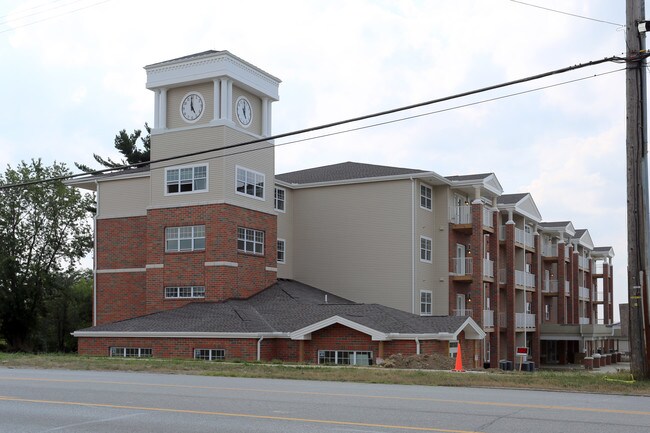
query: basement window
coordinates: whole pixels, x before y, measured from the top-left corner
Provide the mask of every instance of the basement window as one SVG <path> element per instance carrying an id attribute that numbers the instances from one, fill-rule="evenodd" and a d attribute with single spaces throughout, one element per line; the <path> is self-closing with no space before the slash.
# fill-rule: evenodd
<path id="1" fill-rule="evenodd" d="M 368 351 L 321 350 L 318 353 L 318 364 L 345 365 L 358 365 L 365 366 L 372 365 L 372 352 Z"/>
<path id="2" fill-rule="evenodd" d="M 138 358 L 145 357 L 152 357 L 152 348 L 140 348 L 118 347 L 110 347 L 110 357 L 134 357 Z"/>
<path id="3" fill-rule="evenodd" d="M 225 360 L 225 349 L 194 349 L 194 359 L 211 361 L 218 360 Z"/>

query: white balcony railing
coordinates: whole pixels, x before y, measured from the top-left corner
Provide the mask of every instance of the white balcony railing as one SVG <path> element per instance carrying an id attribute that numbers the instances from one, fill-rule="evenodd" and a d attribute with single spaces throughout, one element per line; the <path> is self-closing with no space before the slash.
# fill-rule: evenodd
<path id="1" fill-rule="evenodd" d="M 484 258 L 483 261 L 483 276 L 486 277 L 490 278 L 494 278 L 494 263 L 491 259 Z"/>
<path id="2" fill-rule="evenodd" d="M 472 309 L 468 309 L 467 308 L 463 309 L 455 309 L 453 310 L 453 314 L 454 316 L 465 317 L 471 317 L 472 315 Z"/>
<path id="3" fill-rule="evenodd" d="M 588 317 L 580 317 L 579 320 L 579 324 L 582 325 L 586 324 L 590 324 L 590 318 Z"/>
<path id="4" fill-rule="evenodd" d="M 534 314 L 520 313 L 516 313 L 515 318 L 515 322 L 516 328 L 520 328 L 533 329 L 535 328 L 535 323 L 536 315 Z"/>
<path id="5" fill-rule="evenodd" d="M 558 255 L 558 246 L 557 244 L 553 245 L 549 244 L 546 244 L 542 245 L 542 256 L 549 257 L 557 257 Z"/>
<path id="6" fill-rule="evenodd" d="M 468 203 L 468 205 L 461 205 L 451 206 L 449 210 L 449 218 L 451 223 L 456 224 L 472 224 L 471 213 L 471 207 Z"/>
<path id="7" fill-rule="evenodd" d="M 515 229 L 515 241 L 526 246 L 530 248 L 534 248 L 534 238 L 533 234 L 529 233 L 527 233 L 523 230 L 516 228 Z"/>
<path id="8" fill-rule="evenodd" d="M 590 269 L 589 262 L 589 258 L 581 256 L 578 256 L 578 263 L 580 268 L 586 270 Z"/>
<path id="9" fill-rule="evenodd" d="M 579 298 L 585 300 L 589 300 L 590 292 L 588 288 L 584 287 L 579 287 Z"/>
<path id="10" fill-rule="evenodd" d="M 489 209 L 484 206 L 482 209 L 482 217 L 483 223 L 482 221 L 483 226 L 488 227 L 493 227 L 493 210 Z"/>
<path id="11" fill-rule="evenodd" d="M 546 293 L 558 293 L 559 284 L 558 280 L 546 280 L 544 281 L 544 285 L 543 292 Z"/>
<path id="12" fill-rule="evenodd" d="M 565 296 L 570 296 L 570 284 L 568 280 L 565 280 L 564 290 Z"/>
<path id="13" fill-rule="evenodd" d="M 525 286 L 529 288 L 535 288 L 535 274 L 517 270 L 515 270 L 515 285 Z"/>
<path id="14" fill-rule="evenodd" d="M 483 327 L 486 328 L 493 328 L 494 326 L 494 311 L 492 310 L 483 310 Z"/>
<path id="15" fill-rule="evenodd" d="M 472 257 L 465 257 L 463 258 L 452 258 L 452 274 L 456 276 L 460 276 L 471 275 L 473 272 L 473 262 Z"/>

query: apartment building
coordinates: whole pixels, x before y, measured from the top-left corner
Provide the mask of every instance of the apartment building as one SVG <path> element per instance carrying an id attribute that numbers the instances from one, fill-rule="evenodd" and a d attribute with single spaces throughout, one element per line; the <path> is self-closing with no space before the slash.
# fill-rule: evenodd
<path id="1" fill-rule="evenodd" d="M 154 123 L 151 138 L 152 164 L 148 167 L 70 181 L 69 185 L 96 191 L 98 206 L 95 222 L 95 258 L 94 327 L 75 332 L 81 353 L 117 356 L 195 357 L 203 359 L 254 359 L 371 364 L 395 353 L 442 353 L 455 356 L 460 345 L 466 367 L 497 367 L 501 361 L 574 362 L 582 355 L 612 347 L 604 332 L 612 319 L 612 248 L 595 248 L 587 231 L 575 230 L 570 222 L 545 224 L 530 194 L 506 194 L 494 173 L 446 176 L 431 171 L 349 162 L 276 175 L 270 127 L 273 102 L 277 101 L 280 80 L 226 51 L 208 51 L 147 66 L 147 86 L 154 94 Z M 565 283 L 565 296 L 560 296 L 558 281 Z"/>

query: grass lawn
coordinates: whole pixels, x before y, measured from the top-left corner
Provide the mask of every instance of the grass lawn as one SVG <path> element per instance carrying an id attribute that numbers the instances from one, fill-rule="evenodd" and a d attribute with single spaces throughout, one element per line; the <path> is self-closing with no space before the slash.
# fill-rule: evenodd
<path id="1" fill-rule="evenodd" d="M 584 371 L 565 371 L 505 372 L 498 370 L 484 370 L 460 373 L 445 371 L 419 370 L 401 370 L 377 367 L 336 367 L 279 363 L 225 362 L 211 362 L 191 360 L 145 359 L 94 357 L 81 356 L 74 354 L 44 354 L 40 355 L 0 353 L 0 377 L 2 368 L 29 368 L 87 370 L 107 370 L 237 377 L 335 381 L 436 386 L 452 386 L 551 390 L 567 392 L 588 392 L 610 394 L 641 395 L 650 396 L 650 381 L 633 381 L 630 373 L 591 373 Z"/>

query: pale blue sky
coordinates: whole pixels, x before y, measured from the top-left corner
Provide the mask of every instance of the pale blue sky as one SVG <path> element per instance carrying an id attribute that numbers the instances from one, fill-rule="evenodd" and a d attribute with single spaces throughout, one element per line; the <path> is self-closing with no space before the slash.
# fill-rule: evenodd
<path id="1" fill-rule="evenodd" d="M 120 129 L 133 130 L 153 121 L 153 94 L 145 88 L 145 65 L 210 49 L 227 50 L 281 79 L 280 101 L 273 106 L 273 133 L 281 133 L 433 99 L 615 55 L 625 55 L 625 31 L 620 26 L 588 20 L 504 0 L 365 1 L 360 0 L 296 1 L 216 1 L 48 0 L 22 1 L 2 0 L 0 10 L 0 167 L 39 157 L 46 161 L 93 163 L 92 152 L 114 157 L 113 138 Z M 431 170 L 443 175 L 495 172 L 506 193 L 531 192 L 545 221 L 571 220 L 577 228 L 588 229 L 596 245 L 615 247 L 615 302 L 626 300 L 625 77 L 622 64 L 606 64 L 389 117 L 395 119 L 588 77 L 583 81 L 355 132 L 278 147 L 276 155 L 276 173 L 346 161 L 353 161 Z M 532 4 L 619 24 L 625 24 L 624 0 L 529 0 Z"/>

